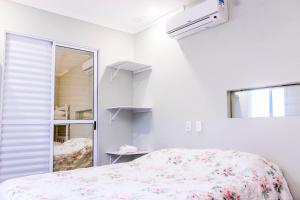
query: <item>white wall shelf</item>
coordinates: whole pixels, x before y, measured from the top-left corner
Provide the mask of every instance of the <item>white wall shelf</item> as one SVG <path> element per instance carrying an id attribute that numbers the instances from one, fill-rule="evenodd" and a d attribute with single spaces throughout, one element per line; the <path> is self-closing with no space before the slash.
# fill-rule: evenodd
<path id="1" fill-rule="evenodd" d="M 111 80 L 113 80 L 117 75 L 120 70 L 124 70 L 133 72 L 135 74 L 150 70 L 152 69 L 150 65 L 147 65 L 135 62 L 129 61 L 121 61 L 117 62 L 107 66 L 108 68 L 112 68 L 116 70 L 111 74 Z"/>
<path id="2" fill-rule="evenodd" d="M 130 111 L 134 113 L 140 113 L 151 112 L 152 110 L 152 108 L 151 107 L 147 107 L 131 106 L 118 106 L 114 107 L 109 107 L 105 109 L 111 112 L 110 121 L 110 122 L 114 121 L 116 117 L 117 117 L 121 110 L 128 111 Z"/>
<path id="3" fill-rule="evenodd" d="M 138 152 L 128 153 L 112 152 L 106 152 L 107 156 L 108 154 L 110 158 L 110 164 L 114 164 L 118 162 L 117 161 L 122 157 L 125 156 L 140 156 L 145 155 L 151 152 L 149 151 L 136 151 Z M 113 160 L 113 156 L 116 156 L 115 160 L 114 158 Z"/>

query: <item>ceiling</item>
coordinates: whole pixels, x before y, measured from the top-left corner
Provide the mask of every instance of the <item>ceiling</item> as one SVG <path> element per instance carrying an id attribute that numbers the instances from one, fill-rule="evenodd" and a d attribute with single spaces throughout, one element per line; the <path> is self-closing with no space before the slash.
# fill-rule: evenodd
<path id="1" fill-rule="evenodd" d="M 61 47 L 56 47 L 55 63 L 56 67 L 56 72 L 55 70 L 56 76 L 58 76 L 59 77 L 65 74 L 71 70 L 71 68 L 81 66 L 82 64 L 93 56 L 93 53 L 85 51 L 78 50 L 69 48 Z"/>
<path id="2" fill-rule="evenodd" d="M 103 26 L 129 33 L 136 33 L 145 29 L 148 27 L 161 17 L 177 10 L 190 3 L 196 0 L 83 0 L 12 0 L 12 1 L 29 6 L 66 16 Z"/>

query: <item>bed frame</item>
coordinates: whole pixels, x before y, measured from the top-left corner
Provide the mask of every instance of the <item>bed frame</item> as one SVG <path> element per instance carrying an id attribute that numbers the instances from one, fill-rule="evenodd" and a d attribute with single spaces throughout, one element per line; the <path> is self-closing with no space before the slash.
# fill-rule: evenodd
<path id="1" fill-rule="evenodd" d="M 58 142 L 63 143 L 69 140 L 69 132 L 70 126 L 68 125 L 56 125 L 55 128 L 55 142 Z M 66 103 L 64 106 L 60 107 L 56 106 L 55 109 L 55 111 L 65 112 L 64 113 L 60 119 L 61 120 L 67 120 L 69 119 L 70 111 L 69 107 Z M 61 127 L 65 127 L 65 134 L 63 135 L 59 132 L 59 128 Z"/>

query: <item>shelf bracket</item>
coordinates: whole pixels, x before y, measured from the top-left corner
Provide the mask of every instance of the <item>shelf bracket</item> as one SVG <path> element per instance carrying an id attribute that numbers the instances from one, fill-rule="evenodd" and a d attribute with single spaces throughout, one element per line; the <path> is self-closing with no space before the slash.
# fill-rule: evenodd
<path id="1" fill-rule="evenodd" d="M 111 73 L 111 81 L 113 81 L 119 72 L 121 68 L 121 66 L 118 66 L 115 71 Z"/>
<path id="2" fill-rule="evenodd" d="M 120 113 L 121 109 L 120 108 L 118 109 L 117 110 L 115 113 L 111 113 L 110 118 L 110 122 L 114 121 L 118 114 Z"/>
<path id="3" fill-rule="evenodd" d="M 113 157 L 112 159 L 113 155 L 110 155 L 110 164 L 116 164 L 118 161 L 122 156 L 123 155 L 119 155 L 117 158 L 113 159 Z"/>

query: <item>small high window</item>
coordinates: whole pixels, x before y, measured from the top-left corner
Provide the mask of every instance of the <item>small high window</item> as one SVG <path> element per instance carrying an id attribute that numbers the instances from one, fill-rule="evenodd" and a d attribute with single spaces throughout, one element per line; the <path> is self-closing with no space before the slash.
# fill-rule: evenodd
<path id="1" fill-rule="evenodd" d="M 234 118 L 246 118 L 269 117 L 300 116 L 300 84 L 291 84 L 289 85 L 277 86 L 261 88 L 240 90 L 236 91 L 229 91 L 229 117 Z"/>

